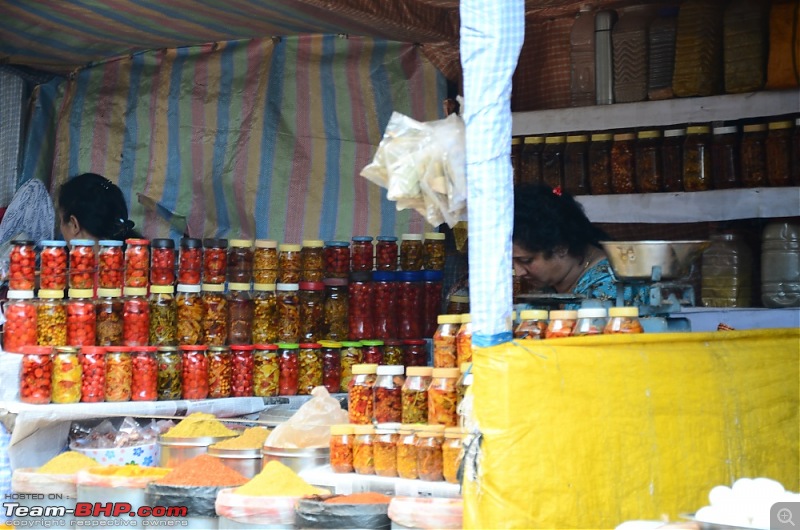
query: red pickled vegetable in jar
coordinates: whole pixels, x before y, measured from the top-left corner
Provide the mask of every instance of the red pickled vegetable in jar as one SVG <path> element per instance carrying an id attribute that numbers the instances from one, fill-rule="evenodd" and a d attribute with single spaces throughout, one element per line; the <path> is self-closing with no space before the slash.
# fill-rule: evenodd
<path id="1" fill-rule="evenodd" d="M 323 250 L 324 262 L 324 269 L 326 278 L 347 278 L 350 270 L 350 246 L 348 242 L 344 241 L 327 241 Z"/>
<path id="2" fill-rule="evenodd" d="M 125 253 L 125 264 L 124 285 L 127 287 L 147 287 L 149 275 L 149 241 L 145 239 L 127 239 L 125 242 L 127 246 Z"/>
<path id="3" fill-rule="evenodd" d="M 207 399 L 209 391 L 208 375 L 208 360 L 206 354 L 208 347 L 204 345 L 185 345 L 179 347 L 182 359 L 181 365 L 182 375 L 181 373 L 182 393 L 183 399 Z"/>
<path id="4" fill-rule="evenodd" d="M 82 369 L 81 402 L 102 402 L 105 398 L 105 374 L 106 370 L 105 361 L 105 357 L 106 351 L 104 347 L 96 346 L 83 346 L 81 350 L 79 357 Z"/>
<path id="5" fill-rule="evenodd" d="M 371 272 L 373 269 L 373 238 L 369 236 L 353 236 L 351 246 L 351 270 L 354 272 Z"/>
<path id="6" fill-rule="evenodd" d="M 40 242 L 43 248 L 40 254 L 40 289 L 61 290 L 66 289 L 67 283 L 67 257 L 66 242 L 60 241 L 47 240 Z"/>
<path id="7" fill-rule="evenodd" d="M 372 338 L 374 333 L 373 310 L 373 298 L 371 278 L 371 273 L 362 272 L 360 273 L 356 272 L 351 275 L 348 289 L 349 299 L 348 311 L 349 333 L 350 340 L 359 340 Z"/>
<path id="8" fill-rule="evenodd" d="M 93 293 L 92 289 L 70 289 L 69 294 L 70 300 L 66 303 L 67 321 L 67 344 L 71 346 L 94 346 L 96 343 L 96 316 L 94 303 L 92 299 Z"/>
<path id="9" fill-rule="evenodd" d="M 403 341 L 404 351 L 404 357 L 403 361 L 405 366 L 428 366 L 428 359 L 427 344 L 424 339 L 408 339 Z"/>
<path id="10" fill-rule="evenodd" d="M 432 338 L 438 326 L 437 319 L 442 309 L 442 290 L 443 272 L 440 270 L 425 270 L 423 274 L 424 305 L 422 318 L 423 322 L 423 337 Z"/>
<path id="11" fill-rule="evenodd" d="M 341 381 L 341 364 L 340 353 L 341 343 L 333 341 L 321 341 L 322 361 L 322 367 L 323 371 L 322 378 L 323 380 L 322 385 L 331 393 L 336 393 L 340 391 Z"/>
<path id="12" fill-rule="evenodd" d="M 153 239 L 151 246 L 150 283 L 153 285 L 172 285 L 175 281 L 175 245 L 172 239 Z"/>
<path id="13" fill-rule="evenodd" d="M 94 241 L 85 239 L 75 239 L 70 241 L 71 249 L 69 255 L 69 287 L 76 289 L 94 289 L 94 275 L 96 267 L 96 262 L 94 250 Z"/>
<path id="14" fill-rule="evenodd" d="M 131 354 L 132 366 L 131 401 L 155 401 L 157 397 L 158 369 L 156 359 L 156 352 L 158 348 L 154 346 L 139 346 L 132 349 Z"/>
<path id="15" fill-rule="evenodd" d="M 225 282 L 227 269 L 227 249 L 228 243 L 226 239 L 211 238 L 203 240 L 203 245 L 204 249 L 203 254 L 203 283 L 212 284 L 221 284 Z"/>
<path id="16" fill-rule="evenodd" d="M 231 397 L 248 397 L 253 396 L 254 345 L 231 345 L 232 359 L 231 386 Z"/>
<path id="17" fill-rule="evenodd" d="M 280 351 L 279 362 L 279 395 L 284 396 L 297 395 L 299 387 L 299 344 L 285 343 L 280 343 L 278 346 Z"/>
<path id="18" fill-rule="evenodd" d="M 398 324 L 397 337 L 403 339 L 415 339 L 423 337 L 423 329 L 422 322 L 424 298 L 424 288 L 422 280 L 422 272 L 412 271 L 398 272 L 397 311 L 397 320 Z"/>
<path id="19" fill-rule="evenodd" d="M 228 346 L 210 346 L 207 354 L 208 360 L 208 398 L 222 398 L 229 397 L 231 393 L 231 386 L 232 364 L 231 352 Z"/>
<path id="20" fill-rule="evenodd" d="M 373 329 L 373 338 L 380 339 L 387 339 L 397 336 L 397 317 L 396 306 L 397 290 L 396 273 L 391 271 L 375 271 L 372 276 L 373 296 L 373 304 L 372 311 L 374 328 Z"/>
<path id="21" fill-rule="evenodd" d="M 24 346 L 37 346 L 37 310 L 33 298 L 33 290 L 23 291 L 9 290 L 8 295 L 9 300 L 4 306 L 3 310 L 6 320 L 4 326 L 3 347 L 6 352 L 20 353 Z"/>
<path id="22" fill-rule="evenodd" d="M 397 270 L 398 258 L 398 250 L 397 237 L 393 236 L 378 236 L 377 241 L 375 254 L 376 270 L 383 271 L 393 271 Z"/>
<path id="23" fill-rule="evenodd" d="M 51 376 L 53 367 L 52 354 L 52 348 L 48 346 L 26 346 L 21 349 L 23 354 L 20 373 L 20 401 L 32 404 L 46 404 L 50 402 L 51 396 Z"/>
<path id="24" fill-rule="evenodd" d="M 9 259 L 8 286 L 10 290 L 33 290 L 35 286 L 35 278 L 36 254 L 33 241 L 23 240 L 15 240 L 11 242 L 12 247 Z"/>
<path id="25" fill-rule="evenodd" d="M 203 269 L 203 255 L 202 240 L 194 238 L 182 238 L 180 244 L 178 282 L 179 284 L 190 285 L 199 285 L 201 282 L 201 277 Z"/>
<path id="26" fill-rule="evenodd" d="M 368 364 L 374 364 L 379 365 L 383 364 L 383 347 L 384 343 L 380 340 L 361 340 L 362 346 L 363 363 Z"/>
<path id="27" fill-rule="evenodd" d="M 124 280 L 123 276 L 124 270 L 124 256 L 122 248 L 122 241 L 112 240 L 99 240 L 100 249 L 98 255 L 98 287 L 106 289 L 122 289 Z"/>
<path id="28" fill-rule="evenodd" d="M 123 293 L 125 297 L 123 304 L 123 343 L 127 346 L 144 346 L 148 345 L 149 339 L 149 326 L 150 314 L 148 301 L 145 297 L 146 293 L 146 288 L 126 287 Z"/>

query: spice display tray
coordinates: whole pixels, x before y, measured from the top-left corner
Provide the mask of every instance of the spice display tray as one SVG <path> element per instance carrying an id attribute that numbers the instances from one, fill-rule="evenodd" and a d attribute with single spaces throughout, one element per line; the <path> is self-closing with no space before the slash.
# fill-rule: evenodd
<path id="1" fill-rule="evenodd" d="M 326 488 L 337 494 L 347 494 L 363 492 L 375 492 L 394 496 L 456 498 L 460 497 L 460 485 L 443 482 L 435 482 L 369 475 L 361 475 L 353 473 L 340 474 L 332 472 L 330 466 L 326 465 L 307 470 L 300 473 L 301 477 L 314 486 Z"/>

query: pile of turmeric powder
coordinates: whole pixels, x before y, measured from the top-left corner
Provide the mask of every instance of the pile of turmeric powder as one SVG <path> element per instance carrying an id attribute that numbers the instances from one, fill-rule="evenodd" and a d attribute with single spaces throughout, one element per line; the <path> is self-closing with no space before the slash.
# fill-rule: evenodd
<path id="1" fill-rule="evenodd" d="M 92 467 L 96 467 L 101 465 L 94 459 L 76 451 L 68 451 L 58 455 L 50 460 L 42 466 L 38 468 L 37 473 L 52 474 L 61 474 L 68 475 L 76 473 L 81 470 Z"/>
<path id="2" fill-rule="evenodd" d="M 123 466 L 114 465 L 92 470 L 91 473 L 95 475 L 129 477 L 148 477 L 159 478 L 168 474 L 171 470 L 170 468 L 154 467 L 149 467 L 137 465 L 125 465 Z"/>
<path id="3" fill-rule="evenodd" d="M 327 490 L 315 487 L 310 485 L 292 470 L 280 462 L 272 460 L 263 467 L 262 471 L 245 484 L 234 491 L 238 494 L 248 496 L 266 496 L 299 497 L 314 495 L 326 495 L 331 493 Z"/>
<path id="4" fill-rule="evenodd" d="M 213 414 L 197 412 L 189 415 L 163 435 L 164 437 L 185 438 L 208 437 L 230 437 L 238 435 L 237 431 L 228 428 L 217 419 Z"/>
<path id="5" fill-rule="evenodd" d="M 236 450 L 253 450 L 262 448 L 270 430 L 263 427 L 252 427 L 247 429 L 239 436 L 234 438 L 230 438 L 214 444 L 209 447 L 215 449 Z"/>

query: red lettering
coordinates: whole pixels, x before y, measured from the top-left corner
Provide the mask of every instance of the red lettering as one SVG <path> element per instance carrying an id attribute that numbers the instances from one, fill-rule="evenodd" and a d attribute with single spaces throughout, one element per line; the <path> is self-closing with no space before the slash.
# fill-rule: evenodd
<path id="1" fill-rule="evenodd" d="M 78 502 L 75 507 L 74 514 L 75 517 L 87 517 L 92 515 L 92 504 L 85 502 Z"/>
<path id="2" fill-rule="evenodd" d="M 108 503 L 104 504 L 100 503 L 95 503 L 94 508 L 92 515 L 96 517 L 102 515 L 107 517 L 111 516 L 114 510 L 114 503 Z"/>
<path id="3" fill-rule="evenodd" d="M 132 507 L 130 503 L 121 502 L 114 504 L 113 516 L 116 517 L 126 513 L 129 513 Z"/>
<path id="4" fill-rule="evenodd" d="M 152 514 L 153 515 L 151 508 L 147 506 L 143 506 L 138 509 L 138 516 L 141 517 L 148 517 Z"/>

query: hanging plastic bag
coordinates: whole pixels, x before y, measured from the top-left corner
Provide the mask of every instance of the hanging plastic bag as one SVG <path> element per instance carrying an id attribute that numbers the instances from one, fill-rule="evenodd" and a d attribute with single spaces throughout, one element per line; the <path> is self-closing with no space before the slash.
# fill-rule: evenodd
<path id="1" fill-rule="evenodd" d="M 339 401 L 332 397 L 324 387 L 318 386 L 311 391 L 312 398 L 300 407 L 296 413 L 284 423 L 276 427 L 268 437 L 264 445 L 272 447 L 290 448 L 328 447 L 330 438 L 330 425 L 348 423 L 348 413 L 341 408 Z"/>

